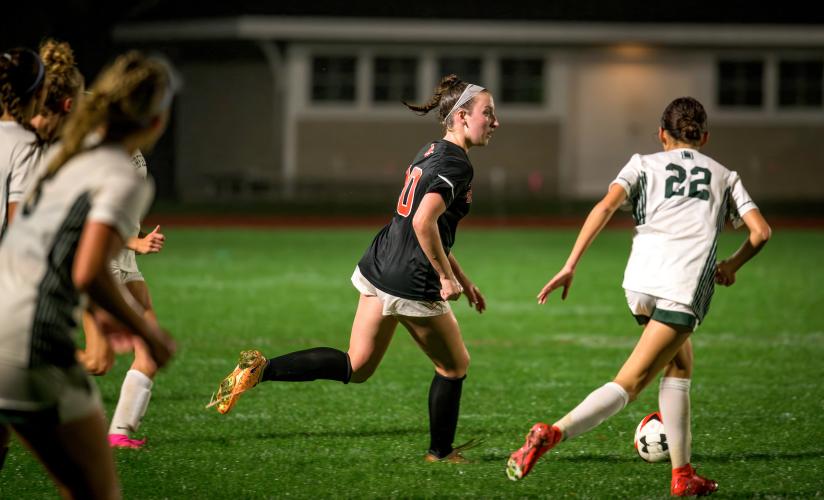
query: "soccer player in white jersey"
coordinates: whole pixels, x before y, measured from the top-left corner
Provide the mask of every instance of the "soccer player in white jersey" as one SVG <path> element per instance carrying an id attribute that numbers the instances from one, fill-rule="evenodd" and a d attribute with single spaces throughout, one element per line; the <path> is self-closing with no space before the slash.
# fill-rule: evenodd
<path id="1" fill-rule="evenodd" d="M 658 135 L 664 151 L 649 155 L 634 155 L 612 183 L 607 194 L 594 208 L 586 219 L 566 264 L 540 291 L 537 302 L 544 304 L 552 290 L 563 287 L 562 299 L 566 298 L 573 281 L 575 270 L 585 251 L 620 206 L 631 206 L 636 223 L 632 249 L 623 282 L 629 307 L 644 330 L 635 348 L 613 381 L 595 390 L 574 409 L 551 426 L 539 422 L 532 427 L 523 446 L 511 455 L 507 465 L 507 475 L 514 481 L 526 476 L 540 457 L 562 440 L 568 440 L 592 429 L 625 407 L 664 369 L 659 394 L 659 405 L 666 427 L 672 465 L 671 494 L 675 496 L 707 495 L 717 490 L 717 483 L 696 474 L 690 463 L 690 407 L 689 392 L 693 358 L 690 333 L 705 319 L 713 292 L 713 282 L 726 286 L 734 284 L 736 272 L 762 248 L 770 237 L 771 229 L 744 188 L 739 175 L 698 151 L 708 140 L 706 112 L 698 100 L 683 96 L 669 104 L 663 113 Z M 737 227 L 743 222 L 749 230 L 748 237 L 733 255 L 716 263 L 717 238 L 728 216 Z"/>
<path id="2" fill-rule="evenodd" d="M 158 370 L 145 344 L 137 338 L 120 345 L 117 350 L 134 350 L 134 359 L 121 387 L 121 393 L 110 424 L 109 440 L 111 447 L 139 449 L 145 444 L 145 440 L 134 439 L 130 436 L 140 425 L 148 407 L 154 378 Z M 123 284 L 143 308 L 148 319 L 156 321 L 156 316 L 145 280 L 137 265 L 135 254 L 157 253 L 162 249 L 165 239 L 158 226 L 149 234 L 140 233 L 140 222 L 138 218 L 133 223 L 125 246 L 110 263 L 110 268 L 117 281 Z M 89 372 L 98 375 L 106 374 L 113 364 L 113 351 L 108 332 L 117 328 L 105 321 L 99 321 L 100 313 L 96 318 L 88 311 L 83 318 L 86 346 L 79 354 L 79 358 Z M 140 177 L 145 180 L 147 176 L 146 162 L 141 152 L 137 151 L 132 157 L 132 163 Z"/>
<path id="3" fill-rule="evenodd" d="M 29 178 L 39 158 L 36 136 L 30 124 L 33 117 L 38 114 L 44 93 L 45 67 L 37 53 L 25 48 L 16 48 L 0 54 L 0 104 L 2 104 L 2 116 L 0 116 L 0 241 L 15 214 L 17 205 L 21 201 Z"/>
<path id="4" fill-rule="evenodd" d="M 13 428 L 44 465 L 66 498 L 120 498 L 120 493 L 112 455 L 106 439 L 106 429 L 99 395 L 93 382 L 77 362 L 72 336 L 75 313 L 89 299 L 145 341 L 159 367 L 169 361 L 175 349 L 174 341 L 155 322 L 145 320 L 141 306 L 119 288 L 107 265 L 130 233 L 132 221 L 146 209 L 151 198 L 151 187 L 137 176 L 130 161 L 130 152 L 153 145 L 165 128 L 173 93 L 167 68 L 160 63 L 134 52 L 119 57 L 96 81 L 93 96 L 83 102 L 77 112 L 69 118 L 60 148 L 28 189 L 17 218 L 0 247 L 0 373 L 0 426 Z"/>

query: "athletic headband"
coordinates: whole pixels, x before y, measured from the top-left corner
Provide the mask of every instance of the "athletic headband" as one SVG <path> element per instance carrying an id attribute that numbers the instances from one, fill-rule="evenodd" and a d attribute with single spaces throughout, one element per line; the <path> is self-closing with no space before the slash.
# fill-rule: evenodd
<path id="1" fill-rule="evenodd" d="M 39 86 L 43 79 L 45 74 L 45 67 L 43 63 L 38 54 L 30 50 L 26 49 L 26 51 L 33 55 L 38 65 L 38 73 L 36 78 L 29 88 L 24 92 L 24 95 L 28 95 L 32 92 Z"/>
<path id="2" fill-rule="evenodd" d="M 447 122 L 452 113 L 476 96 L 480 92 L 485 90 L 485 88 L 474 84 L 468 84 L 454 105 L 446 116 L 443 121 L 445 123 Z"/>

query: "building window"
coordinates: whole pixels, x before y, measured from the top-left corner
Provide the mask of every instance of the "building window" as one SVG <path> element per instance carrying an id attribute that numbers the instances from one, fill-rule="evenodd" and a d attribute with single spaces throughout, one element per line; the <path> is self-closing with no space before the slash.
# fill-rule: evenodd
<path id="1" fill-rule="evenodd" d="M 416 58 L 403 58 L 375 57 L 374 62 L 374 76 L 373 97 L 376 102 L 395 102 L 403 100 L 408 101 L 417 99 L 417 85 L 418 63 Z"/>
<path id="2" fill-rule="evenodd" d="M 544 80 L 544 60 L 539 58 L 529 59 L 505 58 L 500 60 L 500 65 L 501 98 L 502 102 L 517 103 L 539 103 L 543 102 Z"/>
<path id="3" fill-rule="evenodd" d="M 778 105 L 783 108 L 821 108 L 824 89 L 822 78 L 824 63 L 820 60 L 795 60 L 791 61 L 779 61 L 779 68 Z"/>
<path id="4" fill-rule="evenodd" d="M 719 61 L 718 66 L 718 105 L 725 107 L 750 107 L 757 108 L 763 106 L 764 88 L 764 62 L 759 60 L 750 60 L 748 61 Z"/>
<path id="5" fill-rule="evenodd" d="M 351 102 L 355 101 L 356 58 L 348 56 L 319 56 L 313 58 L 312 75 L 312 100 L 320 102 Z"/>
<path id="6" fill-rule="evenodd" d="M 438 82 L 443 77 L 450 74 L 456 74 L 462 81 L 479 85 L 483 85 L 481 82 L 481 74 L 482 62 L 480 58 L 464 57 L 445 57 L 439 59 L 439 64 Z"/>

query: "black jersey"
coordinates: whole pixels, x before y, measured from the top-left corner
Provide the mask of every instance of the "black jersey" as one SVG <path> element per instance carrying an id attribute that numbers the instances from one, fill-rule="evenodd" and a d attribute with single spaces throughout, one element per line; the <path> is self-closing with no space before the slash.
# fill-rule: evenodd
<path id="1" fill-rule="evenodd" d="M 399 297 L 416 300 L 442 300 L 440 294 L 440 279 L 420 246 L 412 224 L 413 219 L 422 199 L 427 193 L 434 192 L 443 196 L 447 209 L 437 220 L 438 229 L 445 253 L 449 254 L 454 243 L 458 223 L 469 211 L 472 196 L 471 187 L 473 168 L 465 151 L 455 144 L 443 139 L 428 144 L 418 153 L 406 172 L 406 177 L 392 221 L 378 233 L 357 265 L 364 277 L 380 290 Z"/>

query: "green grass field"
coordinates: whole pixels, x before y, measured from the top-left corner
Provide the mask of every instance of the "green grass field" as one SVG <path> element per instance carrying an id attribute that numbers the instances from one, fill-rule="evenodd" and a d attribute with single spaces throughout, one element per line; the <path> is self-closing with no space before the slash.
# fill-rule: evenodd
<path id="1" fill-rule="evenodd" d="M 595 430 L 549 452 L 526 480 L 515 484 L 504 477 L 505 460 L 535 420 L 554 421 L 615 374 L 640 333 L 626 307 L 620 283 L 630 244 L 630 230 L 606 230 L 584 258 L 568 301 L 536 306 L 535 295 L 563 262 L 576 233 L 570 230 L 460 230 L 455 251 L 464 268 L 486 294 L 489 311 L 479 316 L 462 301 L 454 306 L 473 360 L 464 390 L 457 441 L 485 437 L 484 445 L 466 454 L 477 462 L 471 465 L 427 464 L 421 460 L 428 444 L 427 391 L 434 370 L 401 328 L 381 367 L 367 384 L 344 386 L 336 382 L 264 384 L 245 395 L 230 415 L 203 409 L 221 378 L 234 367 L 239 350 L 255 346 L 270 356 L 313 346 L 331 346 L 345 350 L 357 299 L 348 277 L 375 230 L 202 230 L 166 228 L 167 247 L 161 255 L 140 258 L 162 322 L 179 340 L 179 356 L 157 379 L 149 411 L 140 430 L 150 441 L 145 451 L 117 450 L 117 462 L 125 498 L 276 498 L 499 497 L 652 498 L 669 496 L 668 464 L 647 464 L 637 457 L 630 442 L 641 416 L 657 408 L 657 383 L 624 411 Z M 824 276 L 822 231 L 778 231 L 763 253 L 740 272 L 736 286 L 717 290 L 707 322 L 693 335 L 696 356 L 693 386 L 693 463 L 720 483 L 718 497 L 805 498 L 824 495 Z M 0 498 L 55 498 L 56 491 L 35 459 L 15 440 L 0 479 Z M 112 412 L 129 359 L 121 357 L 112 373 L 98 380 L 108 412 Z M 743 233 L 724 233 L 720 255 L 729 255 L 744 237 Z"/>

